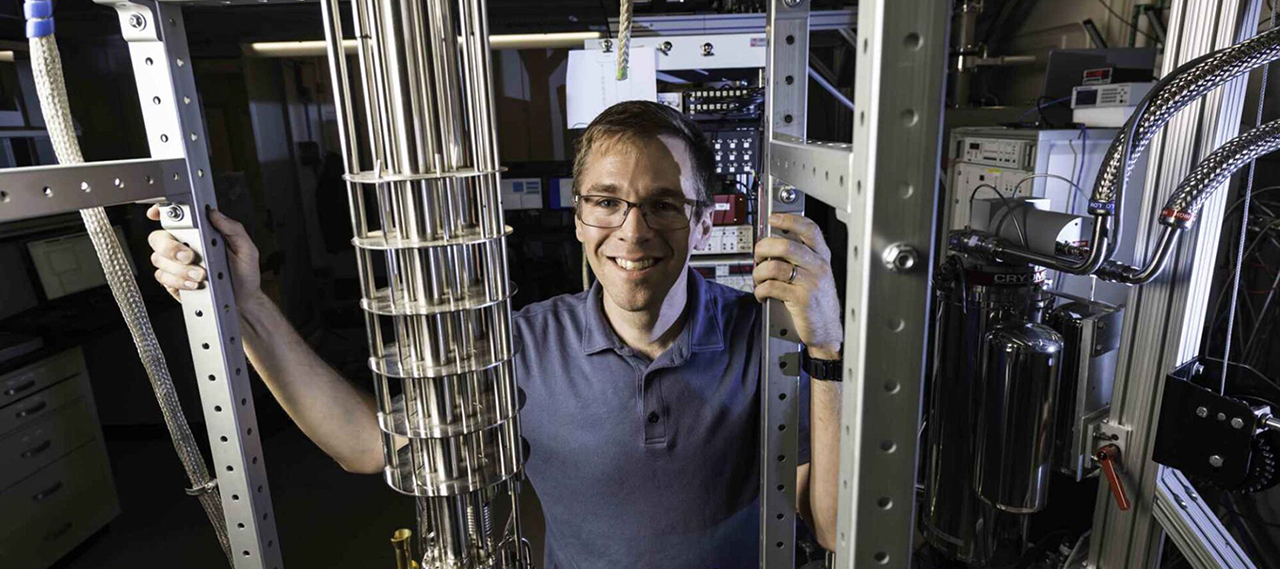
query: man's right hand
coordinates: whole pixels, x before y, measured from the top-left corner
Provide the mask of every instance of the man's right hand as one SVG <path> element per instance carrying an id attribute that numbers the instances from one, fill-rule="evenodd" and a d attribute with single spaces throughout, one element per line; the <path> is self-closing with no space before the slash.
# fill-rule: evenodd
<path id="1" fill-rule="evenodd" d="M 148 237 L 148 242 L 153 251 L 149 261 L 156 267 L 155 278 L 176 299 L 180 299 L 179 290 L 195 290 L 203 286 L 207 275 L 205 270 L 198 265 L 195 252 L 167 231 L 162 229 L 152 232 Z M 214 228 L 221 233 L 228 248 L 228 256 L 237 303 L 243 304 L 261 294 L 260 287 L 259 252 L 241 224 L 213 209 L 208 217 Z M 152 205 L 147 212 L 148 219 L 159 221 L 162 212 L 158 205 Z"/>

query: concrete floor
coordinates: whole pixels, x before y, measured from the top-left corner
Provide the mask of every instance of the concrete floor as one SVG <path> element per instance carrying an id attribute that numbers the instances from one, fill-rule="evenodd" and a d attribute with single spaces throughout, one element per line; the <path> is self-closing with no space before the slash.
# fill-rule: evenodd
<path id="1" fill-rule="evenodd" d="M 289 422 L 277 420 L 273 429 L 263 420 L 264 452 L 285 567 L 360 568 L 393 568 L 389 538 L 396 528 L 413 527 L 414 501 L 393 491 L 377 476 L 346 473 Z M 53 566 L 58 569 L 133 569 L 180 566 L 186 569 L 225 569 L 229 566 L 219 547 L 206 515 L 196 500 L 185 495 L 183 488 L 186 479 L 166 434 L 160 429 L 107 429 L 105 435 L 122 512 L 113 522 Z M 541 562 L 541 543 L 537 543 L 535 554 Z"/>

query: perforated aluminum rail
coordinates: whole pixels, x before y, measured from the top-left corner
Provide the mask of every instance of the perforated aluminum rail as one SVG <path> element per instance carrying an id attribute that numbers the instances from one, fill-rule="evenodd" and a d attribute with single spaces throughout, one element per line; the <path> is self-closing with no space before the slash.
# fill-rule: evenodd
<path id="1" fill-rule="evenodd" d="M 845 364 L 841 401 L 839 501 L 835 568 L 911 567 L 916 463 L 916 441 L 920 418 L 937 184 L 949 2 L 937 0 L 918 2 L 873 1 L 858 4 L 854 137 L 851 145 L 809 141 L 804 137 L 804 92 L 788 87 L 807 82 L 807 1 L 773 0 L 769 12 L 769 130 L 766 166 L 768 198 L 760 201 L 765 214 L 803 202 L 804 194 L 832 206 L 848 228 L 843 357 Z M 794 418 L 792 409 L 779 404 L 778 395 L 794 388 L 796 379 L 780 372 L 789 352 L 777 312 L 771 310 L 765 331 L 771 346 L 764 362 L 768 377 L 764 411 L 762 568 L 790 569 L 794 517 L 785 501 L 795 499 L 770 483 L 789 474 L 769 467 L 795 446 L 778 435 L 776 426 Z"/>

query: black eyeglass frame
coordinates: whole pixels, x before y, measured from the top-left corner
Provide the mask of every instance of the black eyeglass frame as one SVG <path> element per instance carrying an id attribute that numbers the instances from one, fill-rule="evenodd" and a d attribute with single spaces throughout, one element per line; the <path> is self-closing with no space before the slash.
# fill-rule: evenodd
<path id="1" fill-rule="evenodd" d="M 587 226 L 604 229 L 615 229 L 624 225 L 631 210 L 640 208 L 643 215 L 647 212 L 646 205 L 630 201 L 610 195 L 598 194 L 574 194 L 572 199 L 576 218 Z M 621 220 L 618 225 L 608 226 L 594 225 L 585 221 L 582 216 L 581 202 L 582 198 L 596 198 L 617 200 L 627 205 L 622 215 Z M 711 205 L 709 202 L 687 198 L 679 198 L 682 205 L 693 206 L 686 218 L 686 225 L 682 227 L 666 228 L 674 230 L 685 229 L 691 227 L 693 217 L 697 215 L 705 208 Z M 649 224 L 649 218 L 646 214 L 645 223 Z M 676 198 L 660 198 L 674 201 Z"/>

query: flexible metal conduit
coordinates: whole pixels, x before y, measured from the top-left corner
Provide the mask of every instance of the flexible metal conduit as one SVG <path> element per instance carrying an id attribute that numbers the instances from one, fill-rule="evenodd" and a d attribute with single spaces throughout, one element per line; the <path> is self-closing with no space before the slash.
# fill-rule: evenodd
<path id="1" fill-rule="evenodd" d="M 1260 156 L 1280 150 L 1280 120 L 1267 123 L 1231 140 L 1217 149 L 1199 163 L 1182 181 L 1167 202 L 1160 215 L 1159 222 L 1164 226 L 1156 249 L 1148 258 L 1146 264 L 1139 268 L 1108 260 L 1096 274 L 1102 279 L 1129 284 L 1145 284 L 1160 273 L 1181 232 L 1192 226 L 1199 211 L 1207 200 L 1236 172 Z"/>
<path id="2" fill-rule="evenodd" d="M 1032 264 L 1071 274 L 1085 275 L 1097 272 L 1106 264 L 1105 275 L 1128 279 L 1155 276 L 1133 273 L 1137 268 L 1121 269 L 1122 265 L 1110 262 L 1120 231 L 1119 226 L 1125 186 L 1135 164 L 1154 136 L 1179 110 L 1235 77 L 1280 58 L 1280 28 L 1265 32 L 1237 45 L 1205 55 L 1183 65 L 1162 79 L 1141 103 L 1107 150 L 1089 205 L 1094 224 L 1090 246 L 1083 257 L 1065 257 L 1039 254 L 997 237 L 969 231 L 952 235 L 951 244 L 955 250 L 983 253 L 1003 262 Z M 1157 250 L 1172 249 L 1172 237 L 1162 237 Z"/>
<path id="3" fill-rule="evenodd" d="M 104 271 L 105 277 L 127 325 L 158 401 L 163 418 L 193 489 L 200 490 L 198 497 L 214 528 L 224 553 L 233 564 L 220 496 L 184 415 L 162 351 L 158 343 L 131 268 L 102 207 L 81 210 L 81 215 Z M 59 52 L 55 41 L 51 2 L 28 0 L 24 7 L 34 79 L 42 112 L 52 145 L 61 164 L 76 164 L 84 162 L 72 122 Z"/>

